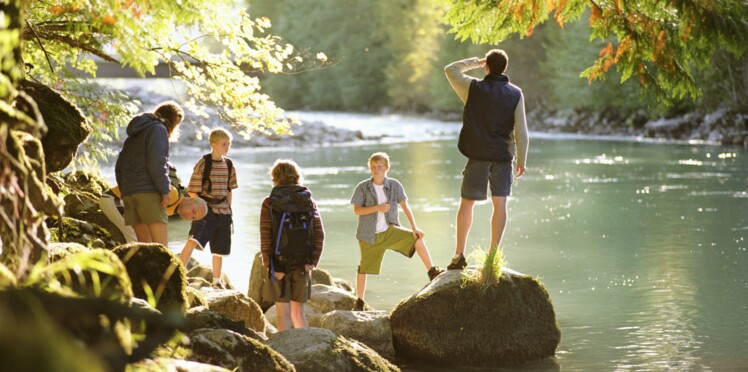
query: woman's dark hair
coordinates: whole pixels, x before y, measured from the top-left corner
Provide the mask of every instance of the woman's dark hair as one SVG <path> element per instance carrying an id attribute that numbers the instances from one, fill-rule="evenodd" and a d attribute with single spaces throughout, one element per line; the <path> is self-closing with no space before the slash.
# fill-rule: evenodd
<path id="1" fill-rule="evenodd" d="M 184 113 L 180 105 L 173 101 L 167 101 L 158 105 L 154 112 L 154 114 L 164 122 L 167 128 L 170 137 L 178 137 L 178 132 L 175 134 L 175 130 L 184 118 Z"/>

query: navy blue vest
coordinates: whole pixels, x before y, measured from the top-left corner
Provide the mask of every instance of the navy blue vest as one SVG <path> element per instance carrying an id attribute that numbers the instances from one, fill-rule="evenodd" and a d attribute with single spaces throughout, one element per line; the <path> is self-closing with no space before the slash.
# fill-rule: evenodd
<path id="1" fill-rule="evenodd" d="M 513 156 L 509 146 L 512 142 L 511 135 L 514 129 L 514 112 L 522 94 L 521 90 L 516 86 L 510 83 L 508 76 L 488 74 L 483 80 L 473 80 L 470 85 L 468 97 L 463 114 L 463 125 L 459 136 L 458 147 L 461 153 L 470 159 L 497 162 L 511 161 Z"/>

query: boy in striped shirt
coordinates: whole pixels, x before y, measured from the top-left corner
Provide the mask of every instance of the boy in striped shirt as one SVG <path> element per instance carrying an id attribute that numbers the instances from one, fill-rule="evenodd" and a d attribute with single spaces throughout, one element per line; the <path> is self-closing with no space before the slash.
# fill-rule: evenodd
<path id="1" fill-rule="evenodd" d="M 231 246 L 232 222 L 232 213 L 231 209 L 232 195 L 231 190 L 237 188 L 236 172 L 230 159 L 226 157 L 231 145 L 232 137 L 228 131 L 222 128 L 217 128 L 210 132 L 209 140 L 211 148 L 211 153 L 201 158 L 195 166 L 187 190 L 188 194 L 192 197 L 199 197 L 205 200 L 210 207 L 205 218 L 193 222 L 189 233 L 189 237 L 180 255 L 181 262 L 186 266 L 195 247 L 201 250 L 209 243 L 212 255 L 213 283 L 213 288 L 225 288 L 221 281 L 222 259 L 230 254 Z M 205 176 L 206 164 L 210 172 Z"/>

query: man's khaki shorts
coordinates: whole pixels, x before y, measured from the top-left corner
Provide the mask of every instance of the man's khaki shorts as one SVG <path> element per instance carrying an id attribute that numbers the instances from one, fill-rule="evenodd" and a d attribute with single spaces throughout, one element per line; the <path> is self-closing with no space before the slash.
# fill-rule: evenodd
<path id="1" fill-rule="evenodd" d="M 416 239 L 411 231 L 399 226 L 391 224 L 388 229 L 375 235 L 375 241 L 373 245 L 359 240 L 361 254 L 361 258 L 358 270 L 358 273 L 365 274 L 380 274 L 382 262 L 386 250 L 391 250 L 400 253 L 408 258 L 412 257 L 415 252 L 415 245 Z"/>
<path id="2" fill-rule="evenodd" d="M 168 218 L 166 210 L 160 206 L 162 195 L 158 193 L 138 193 L 125 196 L 122 198 L 125 208 L 124 216 L 126 225 L 130 226 L 139 224 L 168 223 Z"/>

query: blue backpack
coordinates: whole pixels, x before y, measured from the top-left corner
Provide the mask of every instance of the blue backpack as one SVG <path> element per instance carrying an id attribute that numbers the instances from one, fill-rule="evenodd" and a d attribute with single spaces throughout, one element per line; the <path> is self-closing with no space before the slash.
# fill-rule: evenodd
<path id="1" fill-rule="evenodd" d="M 313 256 L 314 248 L 312 242 L 312 236 L 314 217 L 316 210 L 311 199 L 311 192 L 304 186 L 296 185 L 284 186 L 275 186 L 270 195 L 271 204 L 270 208 L 273 244 L 273 254 L 271 258 L 271 270 L 270 275 L 274 281 L 274 272 L 285 272 L 289 269 L 302 267 L 313 262 Z"/>

